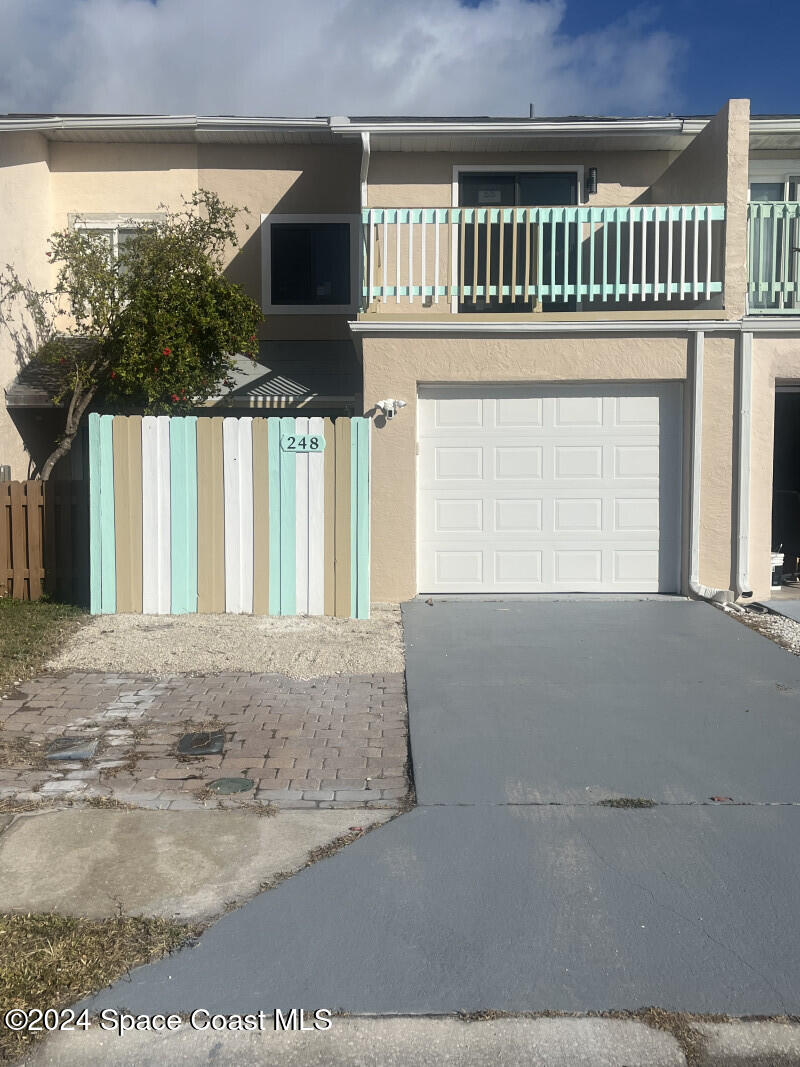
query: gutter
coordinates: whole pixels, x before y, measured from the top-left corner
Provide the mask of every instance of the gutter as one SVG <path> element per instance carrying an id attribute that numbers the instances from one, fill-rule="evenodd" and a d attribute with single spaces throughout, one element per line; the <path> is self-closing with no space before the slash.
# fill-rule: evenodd
<path id="1" fill-rule="evenodd" d="M 739 392 L 737 469 L 736 556 L 736 596 L 745 598 L 752 597 L 752 591 L 749 586 L 749 540 L 750 518 L 752 372 L 752 333 L 743 332 L 740 339 L 739 366 Z"/>
<path id="2" fill-rule="evenodd" d="M 368 177 L 370 162 L 371 149 L 369 132 L 362 132 L 361 137 L 362 151 L 360 173 L 360 204 L 362 212 L 368 205 Z"/>

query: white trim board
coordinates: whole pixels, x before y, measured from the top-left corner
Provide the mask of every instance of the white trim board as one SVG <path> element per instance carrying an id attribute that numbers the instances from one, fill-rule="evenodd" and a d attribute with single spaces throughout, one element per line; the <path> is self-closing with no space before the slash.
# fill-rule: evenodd
<path id="1" fill-rule="evenodd" d="M 347 324 L 354 335 L 387 334 L 441 334 L 453 336 L 486 335 L 504 335 L 610 333 L 671 333 L 716 332 L 739 333 L 744 329 L 757 331 L 750 322 L 745 325 L 739 320 L 630 320 L 610 321 L 606 320 L 569 322 L 560 321 L 542 322 L 485 322 L 436 322 L 426 323 L 422 321 L 406 322 L 393 321 L 383 322 L 351 321 Z M 800 335 L 800 316 L 792 329 Z M 777 329 L 784 324 L 778 322 Z"/>

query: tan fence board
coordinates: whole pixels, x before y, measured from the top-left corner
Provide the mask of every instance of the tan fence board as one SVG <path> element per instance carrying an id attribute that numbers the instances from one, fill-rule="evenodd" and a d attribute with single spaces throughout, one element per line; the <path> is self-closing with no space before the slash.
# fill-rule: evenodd
<path id="1" fill-rule="evenodd" d="M 198 611 L 202 613 L 225 613 L 224 514 L 223 463 L 222 417 L 197 419 L 198 506 Z"/>

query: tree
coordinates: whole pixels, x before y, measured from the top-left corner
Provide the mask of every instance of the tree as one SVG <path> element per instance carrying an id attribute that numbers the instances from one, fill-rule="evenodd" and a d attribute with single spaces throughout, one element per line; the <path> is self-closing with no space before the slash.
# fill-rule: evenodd
<path id="1" fill-rule="evenodd" d="M 47 480 L 58 460 L 69 452 L 83 416 L 91 403 L 102 401 L 118 410 L 139 410 L 146 413 L 185 413 L 231 385 L 235 353 L 256 357 L 257 330 L 263 318 L 260 308 L 240 287 L 230 282 L 222 272 L 225 248 L 238 246 L 234 220 L 241 210 L 225 203 L 214 193 L 199 189 L 175 211 L 164 208 L 159 219 L 133 223 L 114 255 L 105 234 L 79 227 L 67 228 L 50 236 L 48 257 L 58 270 L 53 290 L 37 290 L 8 266 L 0 279 L 0 323 L 11 333 L 19 361 L 38 359 L 62 368 L 64 385 L 54 400 L 67 406 L 64 432 L 38 473 Z"/>

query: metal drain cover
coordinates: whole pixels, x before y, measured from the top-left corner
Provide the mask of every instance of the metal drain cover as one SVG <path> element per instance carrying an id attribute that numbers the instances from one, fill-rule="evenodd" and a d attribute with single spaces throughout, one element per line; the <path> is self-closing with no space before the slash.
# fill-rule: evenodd
<path id="1" fill-rule="evenodd" d="M 97 739 L 64 736 L 53 740 L 48 747 L 45 759 L 52 760 L 89 760 L 93 758 L 98 745 Z"/>
<path id="2" fill-rule="evenodd" d="M 225 737 L 224 730 L 210 732 L 204 731 L 189 733 L 183 736 L 178 743 L 178 754 L 200 756 L 222 754 Z"/>
<path id="3" fill-rule="evenodd" d="M 253 780 L 246 778 L 222 778 L 211 781 L 208 785 L 208 789 L 218 794 L 230 794 L 244 792 L 248 791 L 254 788 L 254 784 Z"/>

